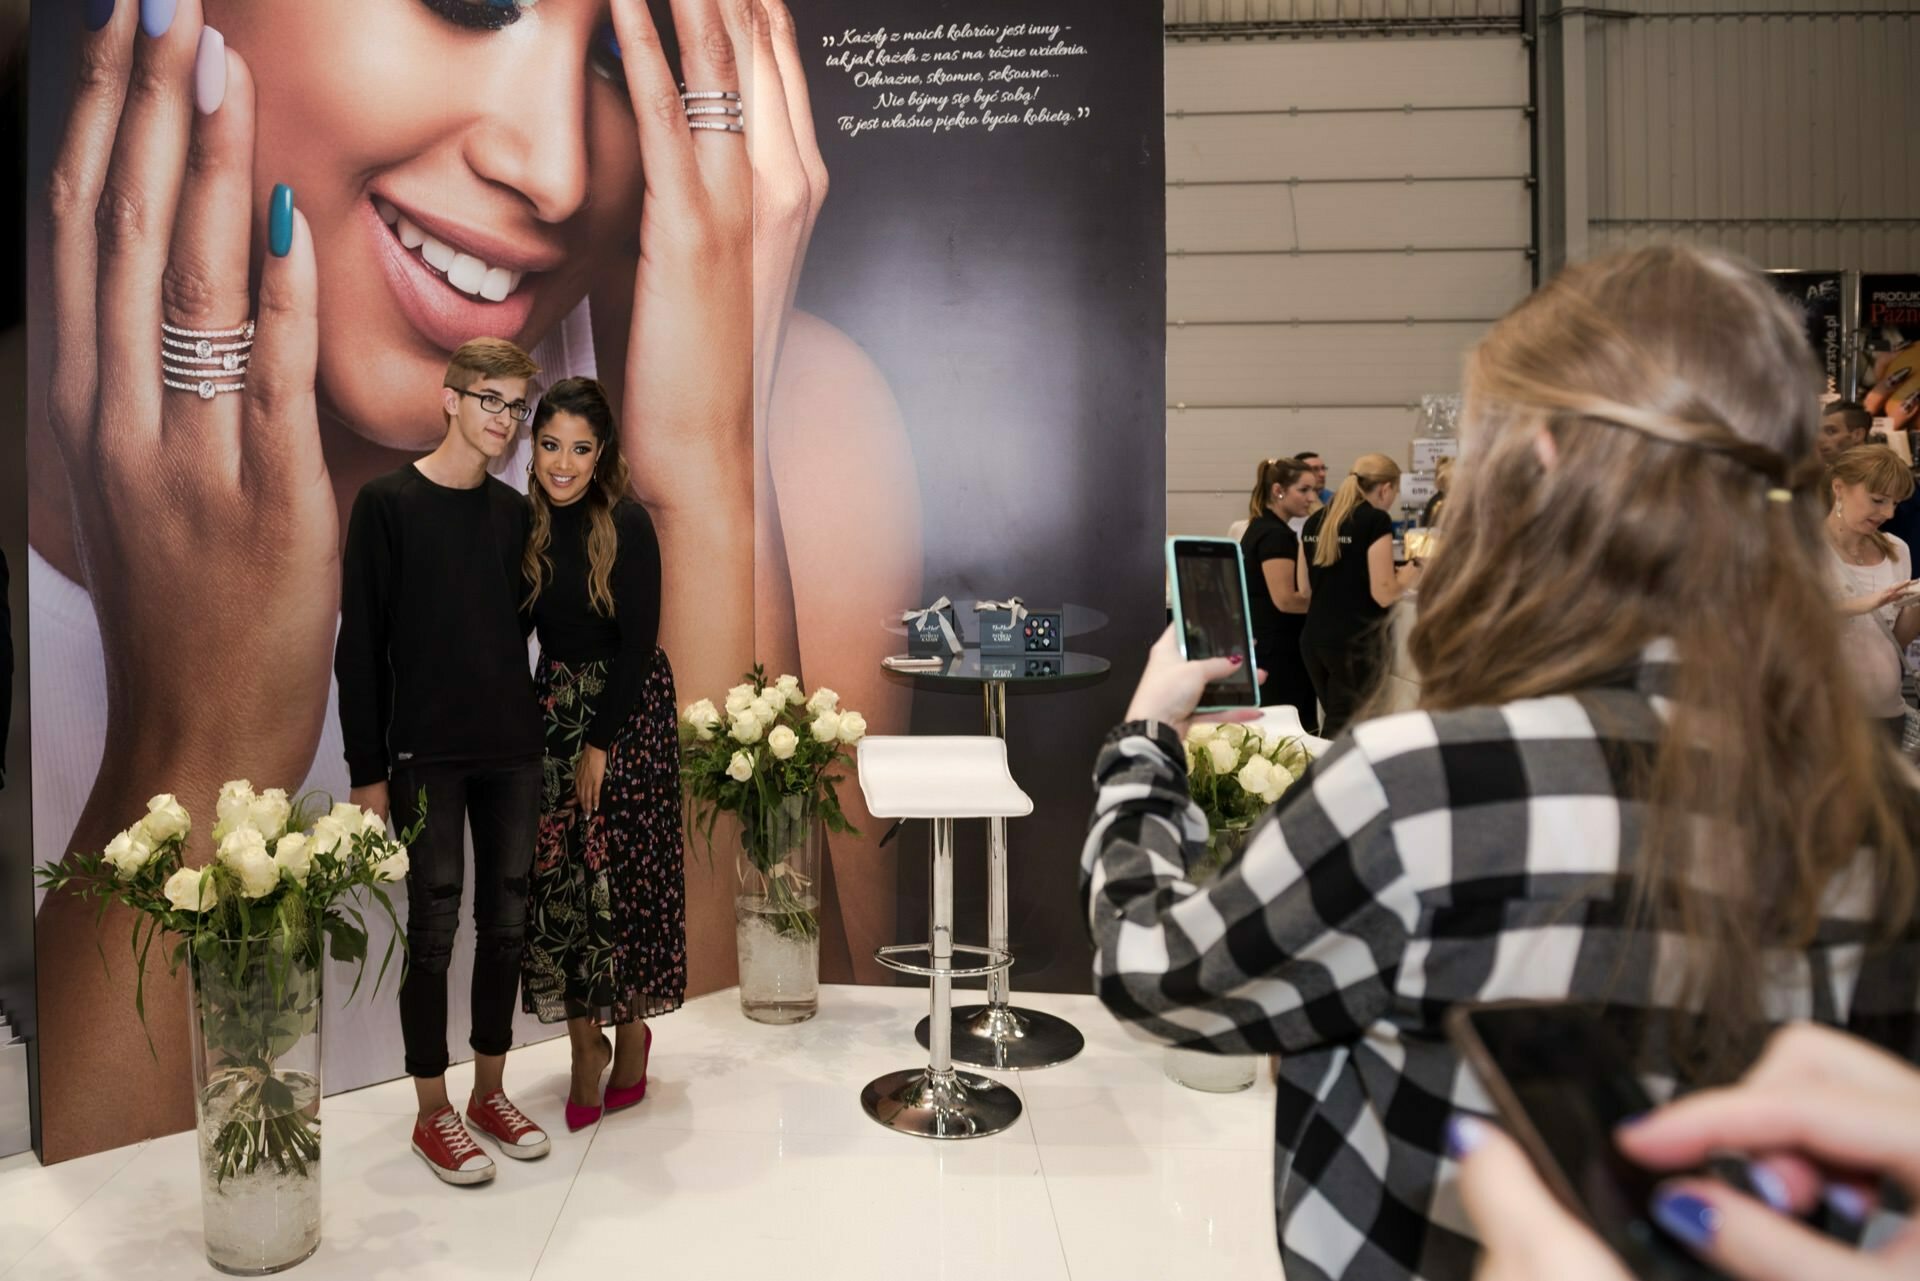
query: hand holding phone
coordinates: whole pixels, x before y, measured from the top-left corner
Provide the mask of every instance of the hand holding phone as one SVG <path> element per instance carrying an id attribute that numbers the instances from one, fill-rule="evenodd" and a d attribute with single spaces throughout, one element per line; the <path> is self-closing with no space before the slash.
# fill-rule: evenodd
<path id="1" fill-rule="evenodd" d="M 1239 544 L 1226 539 L 1177 536 L 1167 540 L 1168 570 L 1173 583 L 1174 629 L 1182 656 L 1189 661 L 1220 658 L 1240 659 L 1237 671 L 1205 686 L 1197 711 L 1216 711 L 1260 706 L 1244 561 Z"/>

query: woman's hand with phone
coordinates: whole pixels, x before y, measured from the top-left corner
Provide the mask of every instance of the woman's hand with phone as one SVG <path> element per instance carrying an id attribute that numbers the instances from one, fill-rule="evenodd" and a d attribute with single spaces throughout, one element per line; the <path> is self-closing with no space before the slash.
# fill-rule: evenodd
<path id="1" fill-rule="evenodd" d="M 1237 657 L 1189 661 L 1182 657 L 1177 636 L 1170 625 L 1149 652 L 1146 667 L 1127 710 L 1127 720 L 1154 720 L 1176 727 L 1183 736 L 1193 721 L 1246 722 L 1259 719 L 1260 712 L 1253 708 L 1194 716 L 1208 684 L 1226 679 L 1238 671 L 1242 661 Z M 1265 674 L 1256 672 L 1256 684 Z"/>

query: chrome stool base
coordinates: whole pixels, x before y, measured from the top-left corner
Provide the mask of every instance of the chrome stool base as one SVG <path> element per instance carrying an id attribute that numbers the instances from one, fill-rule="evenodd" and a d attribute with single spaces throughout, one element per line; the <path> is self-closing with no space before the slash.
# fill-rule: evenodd
<path id="1" fill-rule="evenodd" d="M 869 1116 L 888 1129 L 920 1137 L 940 1139 L 962 1139 L 988 1136 L 1008 1129 L 1019 1119 L 1023 1107 L 1018 1095 L 1009 1087 L 972 1073 L 921 1068 L 891 1072 L 865 1085 L 860 1102 Z"/>
<path id="2" fill-rule="evenodd" d="M 1045 1012 L 1003 1005 L 986 1004 L 955 1007 L 951 1013 L 951 1058 L 956 1064 L 992 1070 L 1033 1070 L 1058 1065 L 1076 1057 L 1084 1048 L 1084 1036 L 1071 1023 Z M 931 1018 L 923 1018 L 916 1027 L 915 1037 L 923 1047 L 930 1043 Z"/>

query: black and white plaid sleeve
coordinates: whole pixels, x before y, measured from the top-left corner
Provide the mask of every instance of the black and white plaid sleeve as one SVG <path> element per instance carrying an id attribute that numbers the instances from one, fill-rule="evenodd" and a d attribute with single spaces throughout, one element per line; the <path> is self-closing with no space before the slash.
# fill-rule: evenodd
<path id="1" fill-rule="evenodd" d="M 1097 803 L 1082 861 L 1083 886 L 1094 945 L 1096 993 L 1117 1017 L 1152 1039 L 1225 1053 L 1296 1051 L 1359 1037 L 1390 1005 L 1393 980 L 1418 917 L 1415 897 L 1392 838 L 1386 795 L 1365 754 L 1343 738 L 1258 825 L 1242 856 L 1204 889 L 1189 881 L 1187 869 L 1204 853 L 1207 821 L 1188 796 L 1184 747 L 1171 728 L 1134 722 L 1110 735 L 1096 766 Z"/>

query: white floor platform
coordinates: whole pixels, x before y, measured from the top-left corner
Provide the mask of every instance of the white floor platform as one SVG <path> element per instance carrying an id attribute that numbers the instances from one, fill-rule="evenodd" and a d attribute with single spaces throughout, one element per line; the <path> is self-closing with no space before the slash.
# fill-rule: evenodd
<path id="1" fill-rule="evenodd" d="M 1128 1036 L 1092 998 L 1021 993 L 1016 1002 L 1067 1017 L 1087 1035 L 1087 1050 L 1070 1064 L 1005 1076 L 1026 1104 L 1020 1124 L 997 1137 L 945 1144 L 888 1133 L 859 1107 L 860 1086 L 881 1072 L 925 1062 L 911 1029 L 925 1011 L 924 989 L 841 987 L 824 990 L 821 1015 L 807 1024 L 777 1029 L 746 1022 L 732 990 L 700 999 L 657 1023 L 647 1101 L 574 1136 L 565 1131 L 566 1040 L 515 1050 L 509 1061 L 509 1092 L 555 1139 L 548 1159 L 504 1166 L 493 1185 L 463 1190 L 440 1185 L 408 1149 L 411 1085 L 403 1080 L 327 1100 L 323 1246 L 290 1275 L 300 1281 L 477 1281 L 639 1276 L 664 1281 L 905 1281 L 992 1277 L 997 1281 L 1276 1281 L 1280 1274 L 1272 1217 L 1272 1087 L 1266 1080 L 1238 1095 L 1196 1094 L 1164 1078 L 1158 1050 Z M 216 1277 L 202 1257 L 193 1135 L 183 1134 L 43 1169 L 27 1156 L 0 1162 L 0 1277 L 8 1281 Z M 454 1068 L 449 1085 L 464 1102 L 471 1070 Z"/>

